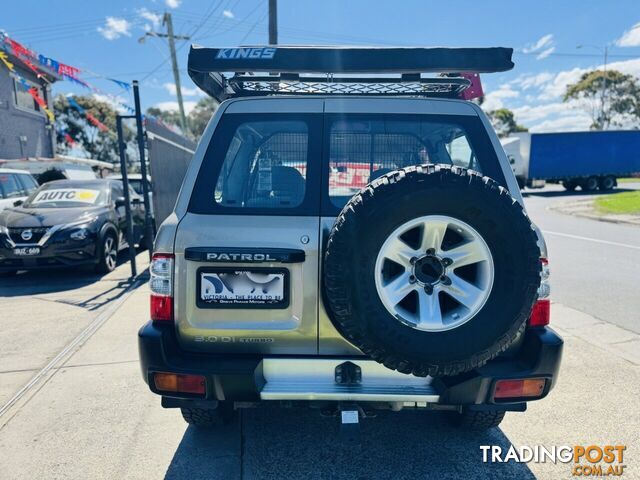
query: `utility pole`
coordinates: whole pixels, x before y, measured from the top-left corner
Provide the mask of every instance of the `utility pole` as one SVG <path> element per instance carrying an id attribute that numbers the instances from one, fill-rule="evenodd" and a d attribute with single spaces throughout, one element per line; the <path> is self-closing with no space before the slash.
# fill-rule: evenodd
<path id="1" fill-rule="evenodd" d="M 163 19 L 163 25 L 166 24 L 167 28 L 167 33 L 171 58 L 177 98 L 180 116 L 181 127 L 185 135 L 188 133 L 187 128 L 187 121 L 184 108 L 181 88 L 180 77 L 176 53 L 173 27 L 171 13 L 165 12 Z"/>
<path id="2" fill-rule="evenodd" d="M 269 34 L 268 36 L 270 45 L 278 45 L 277 17 L 277 0 L 269 0 Z"/>
<path id="3" fill-rule="evenodd" d="M 152 31 L 147 32 L 137 41 L 140 43 L 144 43 L 147 36 L 152 37 L 167 38 L 168 40 L 170 51 L 170 56 L 176 89 L 176 94 L 178 103 L 181 127 L 184 133 L 187 134 L 187 120 L 184 109 L 179 71 L 177 60 L 175 45 L 175 40 L 189 40 L 191 37 L 183 35 L 174 35 L 171 13 L 166 12 L 163 17 L 163 25 L 167 25 L 167 33 L 163 33 Z"/>

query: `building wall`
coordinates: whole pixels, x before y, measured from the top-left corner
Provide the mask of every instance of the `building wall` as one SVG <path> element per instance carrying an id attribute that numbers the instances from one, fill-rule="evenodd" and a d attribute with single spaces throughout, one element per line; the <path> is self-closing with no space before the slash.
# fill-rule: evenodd
<path id="1" fill-rule="evenodd" d="M 34 112 L 21 109 L 16 106 L 14 90 L 14 81 L 8 69 L 0 65 L 0 159 L 11 159 L 27 157 L 50 157 L 54 156 L 52 135 L 54 131 L 52 126 L 48 124 L 48 120 L 44 112 Z M 34 82 L 38 82 L 34 74 L 29 71 L 22 70 L 15 64 L 16 71 L 26 79 Z M 50 104 L 50 89 L 45 91 L 46 99 Z M 21 136 L 27 138 L 23 143 L 20 139 Z"/>

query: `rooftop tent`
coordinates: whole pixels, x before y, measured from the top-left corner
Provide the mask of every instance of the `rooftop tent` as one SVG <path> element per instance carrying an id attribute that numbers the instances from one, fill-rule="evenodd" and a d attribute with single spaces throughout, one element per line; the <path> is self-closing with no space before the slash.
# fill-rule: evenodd
<path id="1" fill-rule="evenodd" d="M 509 70 L 514 67 L 511 58 L 513 50 L 509 48 L 441 48 L 395 47 L 391 48 L 359 47 L 322 47 L 262 46 L 227 48 L 208 48 L 192 45 L 189 55 L 188 66 L 189 74 L 195 83 L 208 94 L 220 101 L 230 97 L 273 94 L 414 95 L 459 98 L 460 93 L 472 83 L 462 76 L 466 73 L 489 73 Z M 422 77 L 430 73 L 439 73 L 440 77 Z"/>

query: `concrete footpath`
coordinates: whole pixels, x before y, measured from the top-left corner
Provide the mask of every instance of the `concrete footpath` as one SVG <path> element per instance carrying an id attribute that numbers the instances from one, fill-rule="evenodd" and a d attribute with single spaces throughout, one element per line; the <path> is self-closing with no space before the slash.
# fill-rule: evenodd
<path id="1" fill-rule="evenodd" d="M 208 434 L 186 426 L 177 410 L 162 410 L 158 397 L 150 393 L 141 378 L 137 358 L 136 332 L 148 316 L 148 288 L 141 285 L 62 367 L 53 370 L 37 390 L 0 417 L 0 476 L 3 480 L 40 478 L 143 479 L 165 478 L 214 479 L 318 479 L 519 478 L 570 478 L 570 464 L 482 464 L 479 445 L 525 445 L 626 444 L 627 478 L 640 478 L 640 359 L 637 355 L 638 336 L 558 304 L 553 306 L 554 325 L 565 336 L 566 348 L 558 386 L 546 400 L 532 404 L 525 414 L 508 414 L 501 429 L 481 434 L 469 434 L 449 428 L 438 412 L 409 412 L 382 414 L 363 423 L 360 441 L 345 444 L 339 435 L 337 420 L 321 418 L 316 411 L 276 409 L 244 411 L 237 423 Z"/>

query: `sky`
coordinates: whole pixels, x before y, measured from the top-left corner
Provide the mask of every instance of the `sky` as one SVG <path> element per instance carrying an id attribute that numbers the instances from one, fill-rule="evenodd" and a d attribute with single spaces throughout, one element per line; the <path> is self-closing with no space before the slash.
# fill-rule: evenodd
<path id="1" fill-rule="evenodd" d="M 640 77 L 640 3 L 636 0 L 497 1 L 361 0 L 278 0 L 279 44 L 414 46 L 501 46 L 514 48 L 515 68 L 509 72 L 482 75 L 486 109 L 511 108 L 518 122 L 533 131 L 560 131 L 588 129 L 591 122 L 589 114 L 578 105 L 562 103 L 562 96 L 568 84 L 576 82 L 583 72 L 603 66 L 604 46 L 609 50 L 608 67 Z M 148 32 L 164 32 L 162 16 L 165 11 L 172 14 L 175 34 L 191 37 L 177 42 L 183 97 L 188 112 L 203 95 L 185 73 L 189 43 L 218 47 L 267 43 L 267 0 L 22 0 L 3 4 L 0 26 L 8 35 L 39 53 L 82 69 L 80 77 L 109 95 L 104 101 L 118 97 L 125 103 L 134 104 L 130 94 L 105 78 L 141 81 L 142 108 L 155 106 L 176 110 L 175 89 L 166 40 L 147 36 L 143 44 L 139 40 Z M 67 81 L 55 83 L 54 93 L 88 94 L 86 90 Z"/>

